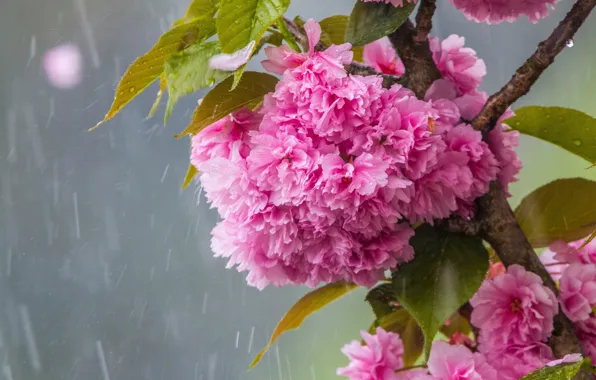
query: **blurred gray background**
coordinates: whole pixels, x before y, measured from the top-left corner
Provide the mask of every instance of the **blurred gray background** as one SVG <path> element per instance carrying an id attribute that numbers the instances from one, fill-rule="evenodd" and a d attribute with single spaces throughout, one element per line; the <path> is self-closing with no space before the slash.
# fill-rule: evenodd
<path id="1" fill-rule="evenodd" d="M 335 368 L 346 363 L 338 349 L 370 324 L 373 316 L 363 302 L 364 290 L 359 290 L 309 319 L 301 330 L 288 333 L 255 370 L 247 372 L 248 365 L 285 311 L 307 290 L 302 288 L 268 288 L 261 292 L 246 286 L 244 275 L 224 268 L 225 261 L 213 258 L 209 247 L 210 231 L 218 218 L 195 189 L 179 190 L 188 164 L 188 141 L 171 138 L 187 124 L 199 94 L 183 99 L 166 128 L 162 125 L 163 107 L 154 119 L 144 119 L 158 90 L 153 86 L 113 120 L 92 133 L 84 132 L 102 118 L 110 105 L 117 80 L 134 58 L 148 50 L 173 20 L 182 14 L 187 4 L 181 0 L 0 0 L 0 380 L 69 379 L 100 380 L 130 380 L 335 379 Z M 487 91 L 497 90 L 571 6 L 570 0 L 562 0 L 554 15 L 534 26 L 525 21 L 492 27 L 470 23 L 445 0 L 440 1 L 434 32 L 443 37 L 453 33 L 462 34 L 488 65 L 489 74 L 483 86 Z M 520 104 L 571 105 L 595 116 L 596 20 L 594 16 L 534 89 Z M 520 152 L 526 165 L 519 182 L 514 187 L 514 202 L 537 186 L 558 177 L 581 176 L 596 178 L 595 169 L 588 172 L 586 163 L 547 144 L 526 137 Z M 39 60 L 45 50 L 65 42 L 77 43 L 84 55 L 84 81 L 72 90 L 58 90 L 48 85 Z M 288 14 L 321 19 L 332 14 L 349 14 L 354 0 L 294 0 Z"/>

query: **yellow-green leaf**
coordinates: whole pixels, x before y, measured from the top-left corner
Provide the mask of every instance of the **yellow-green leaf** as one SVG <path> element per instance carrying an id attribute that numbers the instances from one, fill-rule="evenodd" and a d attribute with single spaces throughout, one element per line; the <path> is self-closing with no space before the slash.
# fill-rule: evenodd
<path id="1" fill-rule="evenodd" d="M 183 182 L 182 188 L 183 190 L 191 184 L 194 178 L 198 173 L 198 171 L 194 165 L 190 164 L 189 166 Z"/>
<path id="2" fill-rule="evenodd" d="M 278 80 L 276 77 L 265 73 L 253 72 L 246 72 L 235 89 L 231 91 L 230 90 L 234 77 L 229 77 L 221 82 L 208 93 L 203 99 L 201 103 L 195 110 L 191 124 L 180 134 L 175 137 L 179 137 L 200 132 L 201 130 L 235 111 L 243 107 L 250 109 L 256 109 L 262 102 L 264 95 L 274 90 Z"/>
<path id="3" fill-rule="evenodd" d="M 385 316 L 378 320 L 375 327 L 380 327 L 387 331 L 393 332 L 399 334 L 404 344 L 404 367 L 409 367 L 415 364 L 422 353 L 424 345 L 424 335 L 417 322 L 406 309 L 401 308 Z M 370 332 L 375 332 L 372 328 Z"/>
<path id="4" fill-rule="evenodd" d="M 102 121 L 93 128 L 94 129 L 117 114 L 120 110 L 158 78 L 164 72 L 164 64 L 167 58 L 172 54 L 180 51 L 200 40 L 207 38 L 213 35 L 212 21 L 206 22 L 202 20 L 194 20 L 194 21 L 176 26 L 172 29 L 162 35 L 152 49 L 144 55 L 136 59 L 127 70 L 119 83 L 115 92 L 115 98 L 110 109 Z"/>
<path id="5" fill-rule="evenodd" d="M 189 6 L 184 16 L 181 20 L 189 20 L 195 18 L 209 19 L 213 19 L 217 11 L 219 6 L 220 0 L 193 0 Z"/>
<path id="6" fill-rule="evenodd" d="M 164 93 L 167 88 L 167 84 L 165 75 L 162 74 L 160 77 L 160 87 L 155 100 L 149 113 L 147 117 L 148 118 L 150 118 L 154 116 L 159 106 Z"/>
<path id="7" fill-rule="evenodd" d="M 345 15 L 336 15 L 323 19 L 320 23 L 322 31 L 321 39 L 325 44 L 329 45 L 333 44 L 338 45 L 345 43 L 345 35 L 348 23 L 349 17 Z M 363 46 L 357 46 L 352 49 L 354 56 L 354 61 L 363 62 Z"/>
<path id="8" fill-rule="evenodd" d="M 266 347 L 259 352 L 249 367 L 252 368 L 260 361 L 262 357 L 267 351 L 284 332 L 298 328 L 309 315 L 321 309 L 337 299 L 357 288 L 357 285 L 340 281 L 341 282 L 332 283 L 319 288 L 307 294 L 303 297 L 288 311 L 277 325 Z"/>
<path id="9" fill-rule="evenodd" d="M 563 240 L 568 242 L 578 240 L 587 236 L 596 228 L 596 182 L 581 178 L 568 178 L 554 181 L 539 188 L 524 198 L 515 211 L 516 216 L 520 225 L 533 247 L 545 247 L 558 240 Z"/>
<path id="10" fill-rule="evenodd" d="M 576 155 L 585 159 L 592 164 L 596 162 L 596 118 L 574 109 L 559 107 L 550 107 L 528 106 L 515 110 L 516 115 L 510 118 L 505 121 L 508 125 L 524 134 L 538 138 L 556 145 Z"/>
<path id="11" fill-rule="evenodd" d="M 201 89 L 211 86 L 215 83 L 229 76 L 231 73 L 226 71 L 216 70 L 209 67 L 209 59 L 215 55 L 220 53 L 220 49 L 217 41 L 211 41 L 192 46 L 179 53 L 173 55 L 165 62 L 165 73 L 167 80 L 167 86 L 169 94 L 165 115 L 165 123 L 168 120 L 175 105 L 180 98 Z"/>
<path id="12" fill-rule="evenodd" d="M 447 232 L 435 227 L 425 224 L 417 229 L 415 235 L 409 240 L 415 251 L 415 256 L 413 260 L 400 266 L 393 274 L 393 283 L 397 297 L 403 307 L 416 319 L 424 334 L 425 340 L 425 351 L 427 360 L 433 339 L 446 320 L 464 304 L 478 289 L 484 280 L 489 266 L 488 252 L 484 246 L 481 239 Z"/>
<path id="13" fill-rule="evenodd" d="M 379 319 L 396 310 L 398 306 L 398 302 L 392 283 L 385 283 L 380 285 L 379 285 L 369 291 L 365 299 L 370 305 L 377 319 Z"/>
<path id="14" fill-rule="evenodd" d="M 584 359 L 579 361 L 570 363 L 563 363 L 556 366 L 546 366 L 539 369 L 521 378 L 520 380 L 571 380 L 580 370 L 584 364 Z"/>
<path id="15" fill-rule="evenodd" d="M 221 47 L 224 53 L 232 53 L 245 47 L 253 40 L 258 44 L 263 35 L 272 24 L 285 13 L 289 5 L 290 0 L 226 0 L 221 4 L 216 20 L 217 30 Z"/>
<path id="16" fill-rule="evenodd" d="M 275 32 L 271 32 L 263 37 L 255 49 L 254 53 L 255 55 L 260 52 L 260 51 L 264 46 L 265 44 L 269 44 L 275 46 L 280 46 L 283 42 L 283 36 L 281 33 L 274 31 Z"/>

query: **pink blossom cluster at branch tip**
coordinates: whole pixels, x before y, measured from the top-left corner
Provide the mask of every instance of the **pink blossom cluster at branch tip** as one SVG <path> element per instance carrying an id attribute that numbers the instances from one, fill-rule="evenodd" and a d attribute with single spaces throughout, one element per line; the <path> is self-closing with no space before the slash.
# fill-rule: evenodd
<path id="1" fill-rule="evenodd" d="M 341 351 L 351 360 L 347 367 L 337 369 L 337 375 L 348 377 L 351 380 L 394 380 L 398 379 L 396 371 L 404 367 L 403 355 L 404 353 L 404 345 L 398 334 L 386 331 L 382 328 L 378 327 L 374 335 L 370 334 L 365 331 L 360 331 L 364 342 L 363 346 L 360 341 L 355 340 L 343 347 Z"/>
<path id="2" fill-rule="evenodd" d="M 379 3 L 379 2 L 387 4 L 391 4 L 396 7 L 400 7 L 404 5 L 404 0 L 362 0 L 360 1 L 367 2 L 375 2 Z M 405 0 L 405 2 L 410 3 L 416 3 L 417 0 Z"/>
<path id="3" fill-rule="evenodd" d="M 517 20 L 522 16 L 526 16 L 532 23 L 536 23 L 549 14 L 549 7 L 553 8 L 558 0 L 461 0 L 450 0 L 454 7 L 461 11 L 468 20 L 473 20 L 477 22 L 485 22 L 488 24 L 497 24 L 504 21 L 509 22 L 513 22 Z"/>
<path id="4" fill-rule="evenodd" d="M 437 96 L 421 101 L 409 90 L 398 85 L 384 89 L 381 77 L 349 75 L 343 66 L 352 61 L 351 44 L 332 46 L 321 52 L 314 51 L 322 33 L 317 22 L 311 19 L 305 25 L 310 47 L 308 52 L 298 53 L 285 46 L 267 48 L 264 68 L 282 76 L 274 92 L 265 95 L 262 107 L 258 111 L 240 110 L 208 127 L 192 138 L 192 163 L 200 171 L 200 180 L 207 198 L 223 219 L 213 230 L 212 248 L 216 255 L 228 258 L 228 266 L 248 273 L 248 283 L 259 288 L 269 285 L 302 284 L 313 287 L 323 282 L 344 280 L 370 287 L 384 277 L 384 272 L 412 259 L 414 252 L 408 241 L 414 233 L 410 224 L 422 221 L 430 222 L 453 215 L 470 216 L 474 213 L 474 200 L 487 192 L 490 182 L 503 176 L 512 157 L 518 159 L 510 144 L 500 134 L 492 145 L 482 141 L 481 134 L 464 121 L 463 115 L 485 100 L 481 95 L 465 98 L 479 80 L 469 78 L 484 74 L 473 51 L 464 48 L 455 37 L 445 44 L 438 44 L 436 54 L 456 95 L 451 99 Z M 392 57 L 385 41 L 384 46 L 368 56 L 390 65 Z"/>
<path id="5" fill-rule="evenodd" d="M 500 372 L 502 379 L 517 379 L 543 366 L 554 358 L 550 349 L 545 343 L 552 333 L 554 317 L 558 311 L 558 304 L 555 294 L 548 288 L 543 285 L 540 277 L 518 265 L 511 265 L 504 274 L 486 280 L 470 301 L 473 310 L 470 322 L 480 330 L 478 340 L 480 352 L 485 354 L 491 364 Z"/>

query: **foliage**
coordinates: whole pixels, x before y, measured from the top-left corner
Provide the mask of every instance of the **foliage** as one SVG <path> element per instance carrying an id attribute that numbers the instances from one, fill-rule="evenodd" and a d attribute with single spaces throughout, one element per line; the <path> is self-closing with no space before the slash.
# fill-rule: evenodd
<path id="1" fill-rule="evenodd" d="M 415 3 L 407 3 L 401 7 L 395 7 L 390 4 L 385 4 L 381 2 L 359 2 L 356 3 L 350 16 L 346 30 L 345 40 L 356 46 L 362 46 L 372 42 L 389 34 L 395 30 L 408 19 L 415 7 Z"/>
<path id="2" fill-rule="evenodd" d="M 288 311 L 277 325 L 266 347 L 261 350 L 256 356 L 250 366 L 252 368 L 260 361 L 262 357 L 281 335 L 287 331 L 298 328 L 308 316 L 355 289 L 357 286 L 353 284 L 342 282 L 338 282 L 326 285 L 307 294 L 303 297 Z"/>
<path id="3" fill-rule="evenodd" d="M 535 371 L 522 378 L 521 380 L 571 380 L 577 373 L 582 367 L 585 362 L 581 360 L 573 363 L 563 363 L 553 367 L 546 366 Z"/>
<path id="4" fill-rule="evenodd" d="M 581 178 L 557 179 L 556 180 L 539 188 L 524 198 L 515 211 L 520 226 L 533 246 L 538 248 L 545 247 L 558 240 L 571 241 L 578 240 L 590 234 L 596 227 L 596 207 L 594 207 L 594 194 L 596 194 L 596 182 Z"/>
<path id="5" fill-rule="evenodd" d="M 488 269 L 489 258 L 488 253 L 480 239 L 456 234 L 448 233 L 430 225 L 423 225 L 416 230 L 416 234 L 410 241 L 416 252 L 414 260 L 401 266 L 393 274 L 393 283 L 398 299 L 420 324 L 425 337 L 425 352 L 428 359 L 431 344 L 436 334 L 447 319 L 476 292 L 484 279 Z"/>
<path id="6" fill-rule="evenodd" d="M 590 116 L 580 111 L 573 109 L 561 107 L 552 107 L 528 106 L 515 110 L 516 115 L 504 121 L 513 128 L 525 134 L 538 138 L 556 145 L 592 163 L 596 163 L 596 151 L 594 142 L 596 141 L 596 118 Z"/>

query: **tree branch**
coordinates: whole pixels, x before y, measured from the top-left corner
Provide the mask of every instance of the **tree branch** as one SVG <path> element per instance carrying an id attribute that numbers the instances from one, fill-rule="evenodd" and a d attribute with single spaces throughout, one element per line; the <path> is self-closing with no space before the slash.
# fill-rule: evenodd
<path id="1" fill-rule="evenodd" d="M 415 37 L 417 33 L 416 29 L 411 21 L 409 19 L 394 32 L 388 36 L 393 45 L 398 55 L 404 64 L 407 78 L 405 86 L 413 91 L 418 98 L 423 98 L 426 91 L 434 81 L 441 78 L 441 74 L 434 63 L 428 40 L 420 41 L 415 41 Z"/>
<path id="2" fill-rule="evenodd" d="M 420 4 L 418 12 L 416 16 L 416 27 L 417 33 L 413 40 L 418 41 L 416 42 L 426 41 L 430 32 L 432 29 L 432 19 L 436 9 L 436 0 L 422 0 Z"/>
<path id="3" fill-rule="evenodd" d="M 356 75 L 368 76 L 377 75 L 383 77 L 383 87 L 388 88 L 395 84 L 405 84 L 405 78 L 392 75 L 384 74 L 378 72 L 373 68 L 357 62 L 353 62 L 350 64 L 345 66 L 346 71 L 351 74 Z M 298 43 L 302 46 L 306 52 L 309 48 L 308 38 L 304 30 L 294 22 L 288 19 L 285 19 L 288 28 Z M 323 42 L 319 42 L 315 48 L 318 51 L 322 51 L 328 48 Z"/>
<path id="4" fill-rule="evenodd" d="M 498 120 L 506 110 L 510 106 L 521 97 L 528 93 L 531 87 L 545 70 L 553 63 L 556 56 L 566 47 L 567 41 L 571 40 L 596 5 L 596 0 L 578 0 L 572 8 L 547 39 L 540 43 L 536 50 L 516 72 L 508 83 L 496 93 L 490 97 L 481 111 L 473 120 L 472 124 L 476 130 L 480 130 L 486 133 L 494 128 Z"/>

